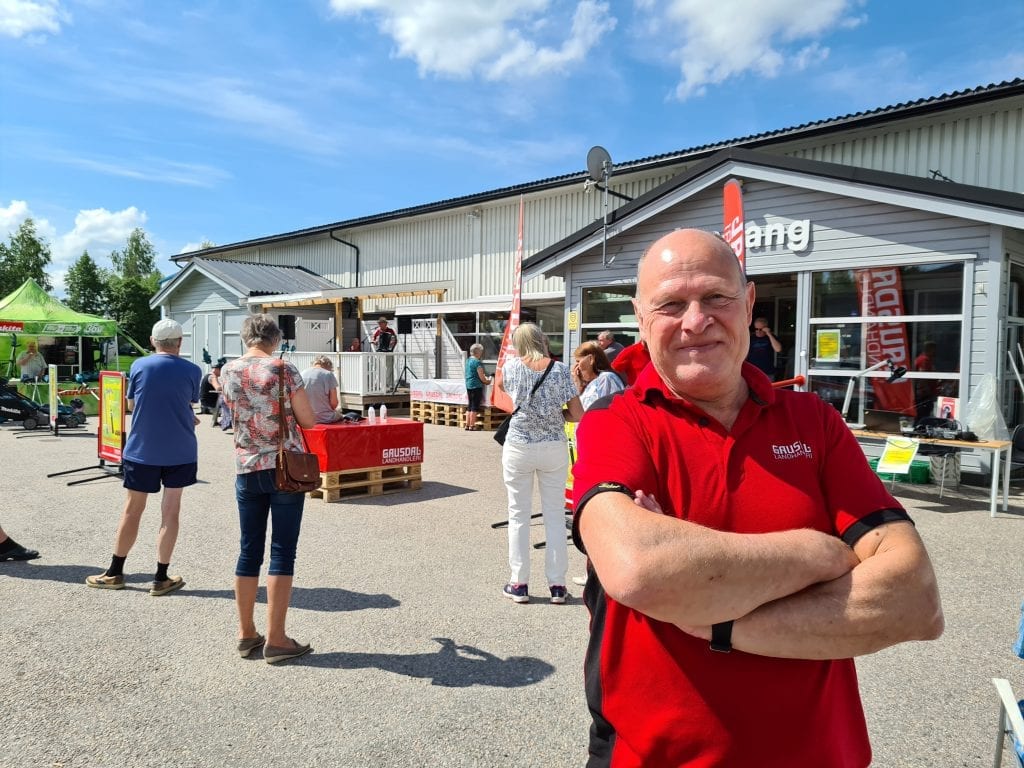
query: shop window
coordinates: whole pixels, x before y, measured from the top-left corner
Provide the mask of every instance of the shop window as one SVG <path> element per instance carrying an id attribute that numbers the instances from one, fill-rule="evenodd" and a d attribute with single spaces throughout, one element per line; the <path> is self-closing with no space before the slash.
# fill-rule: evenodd
<path id="1" fill-rule="evenodd" d="M 636 289 L 636 284 L 583 288 L 581 311 L 581 341 L 595 340 L 602 330 L 610 330 L 617 341 L 623 345 L 628 346 L 639 341 L 639 330 L 634 307 L 632 303 Z"/>
<path id="2" fill-rule="evenodd" d="M 865 408 L 899 411 L 918 418 L 933 414 L 938 397 L 959 397 L 962 329 L 963 264 L 955 263 L 823 272 L 813 274 L 810 324 L 809 389 L 841 409 L 850 377 L 886 359 L 907 372 L 902 380 L 890 382 L 887 369 L 857 379 L 849 416 L 857 421 Z"/>
<path id="3" fill-rule="evenodd" d="M 893 267 L 876 267 L 868 269 L 821 272 L 813 274 L 812 303 L 812 317 L 863 317 L 896 314 L 947 314 L 958 315 L 962 313 L 963 263 L 945 264 Z"/>
<path id="4" fill-rule="evenodd" d="M 623 285 L 619 286 L 592 288 L 584 288 L 582 294 L 582 305 L 581 322 L 585 325 L 618 325 L 623 324 L 637 326 L 637 321 L 632 301 L 635 296 L 636 285 Z"/>

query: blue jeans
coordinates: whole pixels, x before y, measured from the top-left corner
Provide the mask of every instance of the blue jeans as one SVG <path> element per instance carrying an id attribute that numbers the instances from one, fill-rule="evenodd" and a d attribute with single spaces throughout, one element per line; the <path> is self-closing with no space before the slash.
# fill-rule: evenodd
<path id="1" fill-rule="evenodd" d="M 241 529 L 240 552 L 236 567 L 235 576 L 258 577 L 265 551 L 268 515 L 271 519 L 271 539 L 269 575 L 290 576 L 294 574 L 294 563 L 301 524 L 305 494 L 276 491 L 274 480 L 275 470 L 271 469 L 236 475 L 236 495 Z"/>

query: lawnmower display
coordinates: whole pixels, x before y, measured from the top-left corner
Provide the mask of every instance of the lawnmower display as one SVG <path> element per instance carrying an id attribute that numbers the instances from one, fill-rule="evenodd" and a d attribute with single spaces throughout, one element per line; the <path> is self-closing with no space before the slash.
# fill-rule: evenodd
<path id="1" fill-rule="evenodd" d="M 50 422 L 49 405 L 41 405 L 9 386 L 2 386 L 0 390 L 0 422 L 9 421 L 20 421 L 24 429 L 33 430 Z M 84 403 L 78 398 L 74 398 L 69 405 L 58 404 L 58 424 L 62 427 L 77 427 L 85 424 Z"/>

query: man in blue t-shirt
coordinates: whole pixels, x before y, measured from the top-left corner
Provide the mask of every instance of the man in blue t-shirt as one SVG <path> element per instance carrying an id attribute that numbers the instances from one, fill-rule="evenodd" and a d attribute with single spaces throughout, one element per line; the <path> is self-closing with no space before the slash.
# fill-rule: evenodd
<path id="1" fill-rule="evenodd" d="M 122 467 L 127 498 L 117 531 L 111 565 L 104 573 L 86 578 L 87 586 L 105 589 L 123 589 L 125 585 L 123 573 L 124 562 L 137 537 L 140 521 L 150 495 L 164 489 L 161 504 L 162 521 L 157 539 L 157 567 L 150 593 L 155 596 L 165 595 L 185 585 L 181 576 L 169 576 L 167 572 L 178 534 L 181 496 L 184 488 L 196 482 L 198 450 L 195 427 L 199 422 L 191 405 L 198 403 L 202 371 L 197 365 L 180 357 L 183 332 L 181 324 L 165 318 L 153 326 L 150 340 L 157 353 L 135 360 L 128 375 L 127 406 L 132 415 L 130 428 L 122 457 Z"/>

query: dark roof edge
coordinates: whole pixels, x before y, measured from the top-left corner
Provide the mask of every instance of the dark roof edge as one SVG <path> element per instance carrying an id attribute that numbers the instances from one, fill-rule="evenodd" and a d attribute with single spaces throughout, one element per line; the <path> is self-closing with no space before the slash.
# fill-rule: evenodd
<path id="1" fill-rule="evenodd" d="M 616 164 L 616 171 L 620 173 L 639 172 L 710 157 L 727 148 L 740 146 L 755 148 L 785 141 L 811 137 L 968 106 L 1024 94 L 1024 77 L 1012 80 L 903 103 L 780 129 Z M 585 171 L 564 175 L 391 211 L 234 243 L 176 255 L 171 260 L 190 259 L 199 254 L 211 254 L 254 247 L 378 223 L 503 199 L 518 193 L 541 192 L 582 182 L 589 177 Z"/>
<path id="2" fill-rule="evenodd" d="M 612 224 L 696 179 L 717 167 L 731 161 L 837 180 L 958 201 L 1024 212 L 1024 194 L 931 179 L 801 158 L 766 154 L 755 150 L 734 147 L 721 150 L 683 173 L 609 213 L 607 223 Z M 603 225 L 602 220 L 597 220 L 524 260 L 523 270 L 531 270 L 599 230 Z"/>

